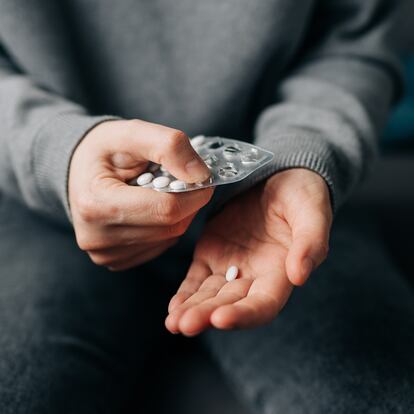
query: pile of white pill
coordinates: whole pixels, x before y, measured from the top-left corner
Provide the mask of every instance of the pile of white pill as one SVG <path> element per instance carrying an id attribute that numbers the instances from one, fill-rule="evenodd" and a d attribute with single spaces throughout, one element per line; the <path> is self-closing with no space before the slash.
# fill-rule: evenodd
<path id="1" fill-rule="evenodd" d="M 165 192 L 184 192 L 219 185 L 233 183 L 242 180 L 255 171 L 262 167 L 273 159 L 273 154 L 270 152 L 248 143 L 241 141 L 217 137 L 208 137 L 200 135 L 191 139 L 190 143 L 203 160 L 210 170 L 211 174 L 210 178 L 201 183 L 187 183 L 177 179 L 162 166 L 151 162 L 147 171 L 140 175 L 134 180 L 130 184 Z"/>

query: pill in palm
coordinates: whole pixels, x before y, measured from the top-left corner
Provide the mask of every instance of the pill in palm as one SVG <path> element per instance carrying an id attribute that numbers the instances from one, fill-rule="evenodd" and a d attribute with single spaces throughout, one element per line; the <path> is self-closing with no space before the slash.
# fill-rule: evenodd
<path id="1" fill-rule="evenodd" d="M 186 183 L 183 181 L 179 180 L 175 180 L 171 182 L 169 186 L 171 190 L 185 190 L 186 188 Z"/>
<path id="2" fill-rule="evenodd" d="M 156 178 L 155 178 L 152 183 L 155 189 L 161 189 L 167 187 L 170 183 L 171 179 L 166 176 L 161 176 Z"/>
<path id="3" fill-rule="evenodd" d="M 237 278 L 239 270 L 237 266 L 231 265 L 227 270 L 225 277 L 228 282 L 235 280 Z"/>
<path id="4" fill-rule="evenodd" d="M 154 178 L 154 176 L 151 172 L 147 172 L 140 175 L 137 179 L 137 184 L 140 186 L 146 185 L 150 183 L 151 183 Z"/>

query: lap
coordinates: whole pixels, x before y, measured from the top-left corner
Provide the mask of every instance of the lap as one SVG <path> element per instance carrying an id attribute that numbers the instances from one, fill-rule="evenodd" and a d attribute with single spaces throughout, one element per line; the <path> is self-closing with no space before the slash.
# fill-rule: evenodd
<path id="1" fill-rule="evenodd" d="M 65 413 L 121 412 L 130 395 L 135 395 L 139 372 L 149 348 L 163 330 L 163 321 L 168 297 L 161 287 L 167 272 L 173 272 L 172 280 L 179 277 L 186 267 L 186 255 L 164 257 L 141 268 L 120 274 L 97 267 L 77 248 L 71 231 L 56 227 L 14 203 L 0 199 L 0 378 L 0 413 L 26 412 L 37 413 L 60 412 Z M 410 412 L 414 405 L 414 360 L 412 354 L 414 343 L 414 296 L 392 264 L 385 250 L 372 231 L 346 221 L 338 221 L 333 237 L 330 257 L 303 288 L 296 289 L 287 307 L 272 324 L 254 330 L 233 332 L 208 332 L 203 339 L 238 390 L 257 412 L 320 413 L 370 412 L 375 413 Z"/>
<path id="2" fill-rule="evenodd" d="M 151 264 L 129 272 L 112 273 L 96 266 L 77 247 L 71 230 L 57 227 L 10 200 L 0 198 L 0 413 L 54 413 L 58 412 L 67 413 L 119 412 L 128 400 L 128 395 L 136 395 L 138 373 L 144 362 L 147 350 L 162 331 L 167 298 L 161 295 L 160 282 Z"/>
<path id="3" fill-rule="evenodd" d="M 370 413 L 411 412 L 414 408 L 414 294 L 394 266 L 372 227 L 355 223 L 352 219 L 342 218 L 337 221 L 333 234 L 329 259 L 311 278 L 304 287 L 296 289 L 284 311 L 270 325 L 247 331 L 223 332 L 212 331 L 204 335 L 204 340 L 230 380 L 251 406 L 260 413 L 340 413 L 359 412 Z"/>

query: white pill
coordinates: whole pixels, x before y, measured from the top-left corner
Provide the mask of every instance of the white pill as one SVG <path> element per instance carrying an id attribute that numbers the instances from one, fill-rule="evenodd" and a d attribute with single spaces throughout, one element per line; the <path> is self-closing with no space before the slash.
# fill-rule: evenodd
<path id="1" fill-rule="evenodd" d="M 159 189 L 164 188 L 168 186 L 170 182 L 170 178 L 169 178 L 165 176 L 161 176 L 156 178 L 155 178 L 152 183 L 155 188 Z"/>
<path id="2" fill-rule="evenodd" d="M 139 186 L 143 186 L 149 184 L 154 179 L 154 175 L 152 173 L 148 172 L 140 175 L 137 179 L 137 183 Z"/>
<path id="3" fill-rule="evenodd" d="M 178 180 L 174 180 L 176 181 L 172 181 L 169 185 L 172 190 L 185 190 L 186 188 L 186 183 L 184 181 Z"/>
<path id="4" fill-rule="evenodd" d="M 163 172 L 168 172 L 165 167 L 161 165 L 160 167 L 160 171 Z"/>
<path id="5" fill-rule="evenodd" d="M 198 147 L 202 145 L 204 143 L 206 139 L 204 135 L 199 135 L 191 139 L 191 145 L 194 147 Z"/>
<path id="6" fill-rule="evenodd" d="M 238 268 L 237 266 L 231 265 L 227 270 L 225 277 L 228 282 L 230 282 L 236 279 L 238 274 L 239 269 Z"/>

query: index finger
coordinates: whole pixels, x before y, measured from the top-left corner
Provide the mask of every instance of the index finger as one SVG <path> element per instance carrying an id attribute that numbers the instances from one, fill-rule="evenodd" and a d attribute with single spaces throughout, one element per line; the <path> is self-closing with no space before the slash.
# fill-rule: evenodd
<path id="1" fill-rule="evenodd" d="M 247 295 L 235 303 L 222 306 L 216 309 L 211 316 L 211 324 L 215 327 L 221 329 L 248 328 L 255 327 L 271 321 L 280 311 L 286 303 L 292 291 L 293 286 L 285 275 L 280 275 L 280 277 L 265 277 L 256 279 L 252 284 Z"/>
<path id="2" fill-rule="evenodd" d="M 162 226 L 175 224 L 195 213 L 208 203 L 211 198 L 214 191 L 212 187 L 188 192 L 178 193 L 165 193 L 146 188 L 130 186 L 124 183 L 117 182 L 112 191 L 105 191 L 105 195 L 109 209 L 113 211 L 110 218 L 106 220 L 107 224 L 142 226 Z"/>

